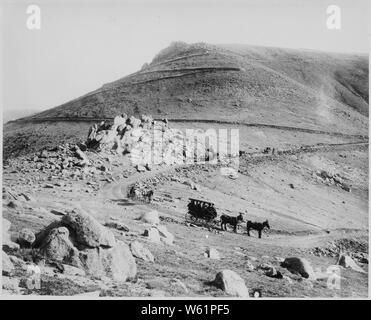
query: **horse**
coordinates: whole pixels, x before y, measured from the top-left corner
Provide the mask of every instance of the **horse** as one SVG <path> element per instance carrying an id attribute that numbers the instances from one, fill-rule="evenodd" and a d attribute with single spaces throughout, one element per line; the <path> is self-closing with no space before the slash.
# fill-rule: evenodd
<path id="1" fill-rule="evenodd" d="M 227 231 L 227 226 L 225 225 L 229 224 L 233 226 L 235 232 L 237 233 L 237 227 L 238 223 L 243 221 L 243 216 L 241 212 L 237 217 L 233 217 L 226 215 L 222 215 L 220 218 L 221 224 L 221 228 L 222 230 Z"/>
<path id="2" fill-rule="evenodd" d="M 138 185 L 132 185 L 128 193 L 128 195 L 130 198 L 144 201 L 151 203 L 153 198 L 154 192 L 152 189 L 144 188 Z"/>
<path id="3" fill-rule="evenodd" d="M 147 199 L 147 202 L 151 203 L 152 201 L 152 197 L 153 199 L 154 192 L 153 190 L 149 190 L 148 192 L 147 190 L 143 196 L 146 201 Z"/>
<path id="4" fill-rule="evenodd" d="M 259 238 L 261 238 L 261 234 L 263 229 L 266 228 L 270 229 L 269 223 L 268 220 L 267 220 L 262 223 L 257 222 L 253 222 L 249 220 L 248 222 L 247 220 L 246 228 L 248 236 L 250 236 L 250 230 L 252 230 L 253 229 L 258 231 Z"/>

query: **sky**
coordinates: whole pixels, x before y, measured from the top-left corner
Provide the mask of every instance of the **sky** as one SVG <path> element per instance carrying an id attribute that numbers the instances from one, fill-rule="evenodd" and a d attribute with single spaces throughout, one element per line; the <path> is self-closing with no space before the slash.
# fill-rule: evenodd
<path id="1" fill-rule="evenodd" d="M 0 56 L 0 101 L 3 111 L 36 110 L 44 110 L 59 105 L 140 69 L 145 62 L 150 62 L 157 53 L 174 41 L 183 41 L 188 43 L 205 42 L 214 44 L 223 43 L 233 43 L 308 49 L 353 53 L 369 53 L 370 33 L 370 10 L 367 0 L 265 0 L 125 0 L 121 1 L 105 0 L 74 0 L 41 0 L 37 1 L 11 0 L 0 0 L 1 45 Z M 329 30 L 326 26 L 327 15 L 326 8 L 334 3 L 341 8 L 341 30 Z M 37 4 L 41 11 L 41 26 L 39 30 L 29 30 L 25 24 L 29 16 L 26 11 L 29 4 Z"/>

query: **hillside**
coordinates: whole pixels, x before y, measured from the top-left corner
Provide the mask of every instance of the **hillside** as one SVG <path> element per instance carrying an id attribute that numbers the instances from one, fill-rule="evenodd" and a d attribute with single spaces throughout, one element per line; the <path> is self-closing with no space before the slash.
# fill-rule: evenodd
<path id="1" fill-rule="evenodd" d="M 109 118 L 121 113 L 138 115 L 147 112 L 157 118 L 203 119 L 224 120 L 271 124 L 320 129 L 342 132 L 368 132 L 368 56 L 325 53 L 320 52 L 239 45 L 228 45 L 188 44 L 176 42 L 161 51 L 149 65 L 144 65 L 142 70 L 113 82 L 104 85 L 95 91 L 57 107 L 32 116 L 32 119 L 55 118 Z"/>

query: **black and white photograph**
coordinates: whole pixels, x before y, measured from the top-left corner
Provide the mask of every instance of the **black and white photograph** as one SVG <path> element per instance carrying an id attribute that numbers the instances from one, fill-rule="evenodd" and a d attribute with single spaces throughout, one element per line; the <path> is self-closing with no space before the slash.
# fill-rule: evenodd
<path id="1" fill-rule="evenodd" d="M 13 0 L 0 2 L 0 98 L 2 113 L 2 256 L 1 299 L 128 299 L 169 301 L 173 299 L 196 300 L 182 311 L 187 314 L 229 314 L 228 305 L 208 309 L 197 306 L 197 299 L 225 300 L 274 299 L 367 299 L 369 295 L 369 90 L 370 6 L 369 0 L 92 0 Z M 178 311 L 170 307 L 156 308 L 149 305 L 141 314 L 163 314 L 175 318 Z"/>

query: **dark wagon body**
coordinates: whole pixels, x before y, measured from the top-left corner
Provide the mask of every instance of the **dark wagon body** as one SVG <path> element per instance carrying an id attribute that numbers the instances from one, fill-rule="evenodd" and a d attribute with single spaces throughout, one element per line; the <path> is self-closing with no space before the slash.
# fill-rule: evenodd
<path id="1" fill-rule="evenodd" d="M 213 221 L 217 218 L 217 213 L 213 203 L 202 200 L 195 199 L 191 198 L 189 198 L 190 201 L 188 205 L 188 212 L 186 216 L 186 218 L 191 220 L 192 221 L 202 220 L 203 221 L 207 223 L 215 222 Z"/>

